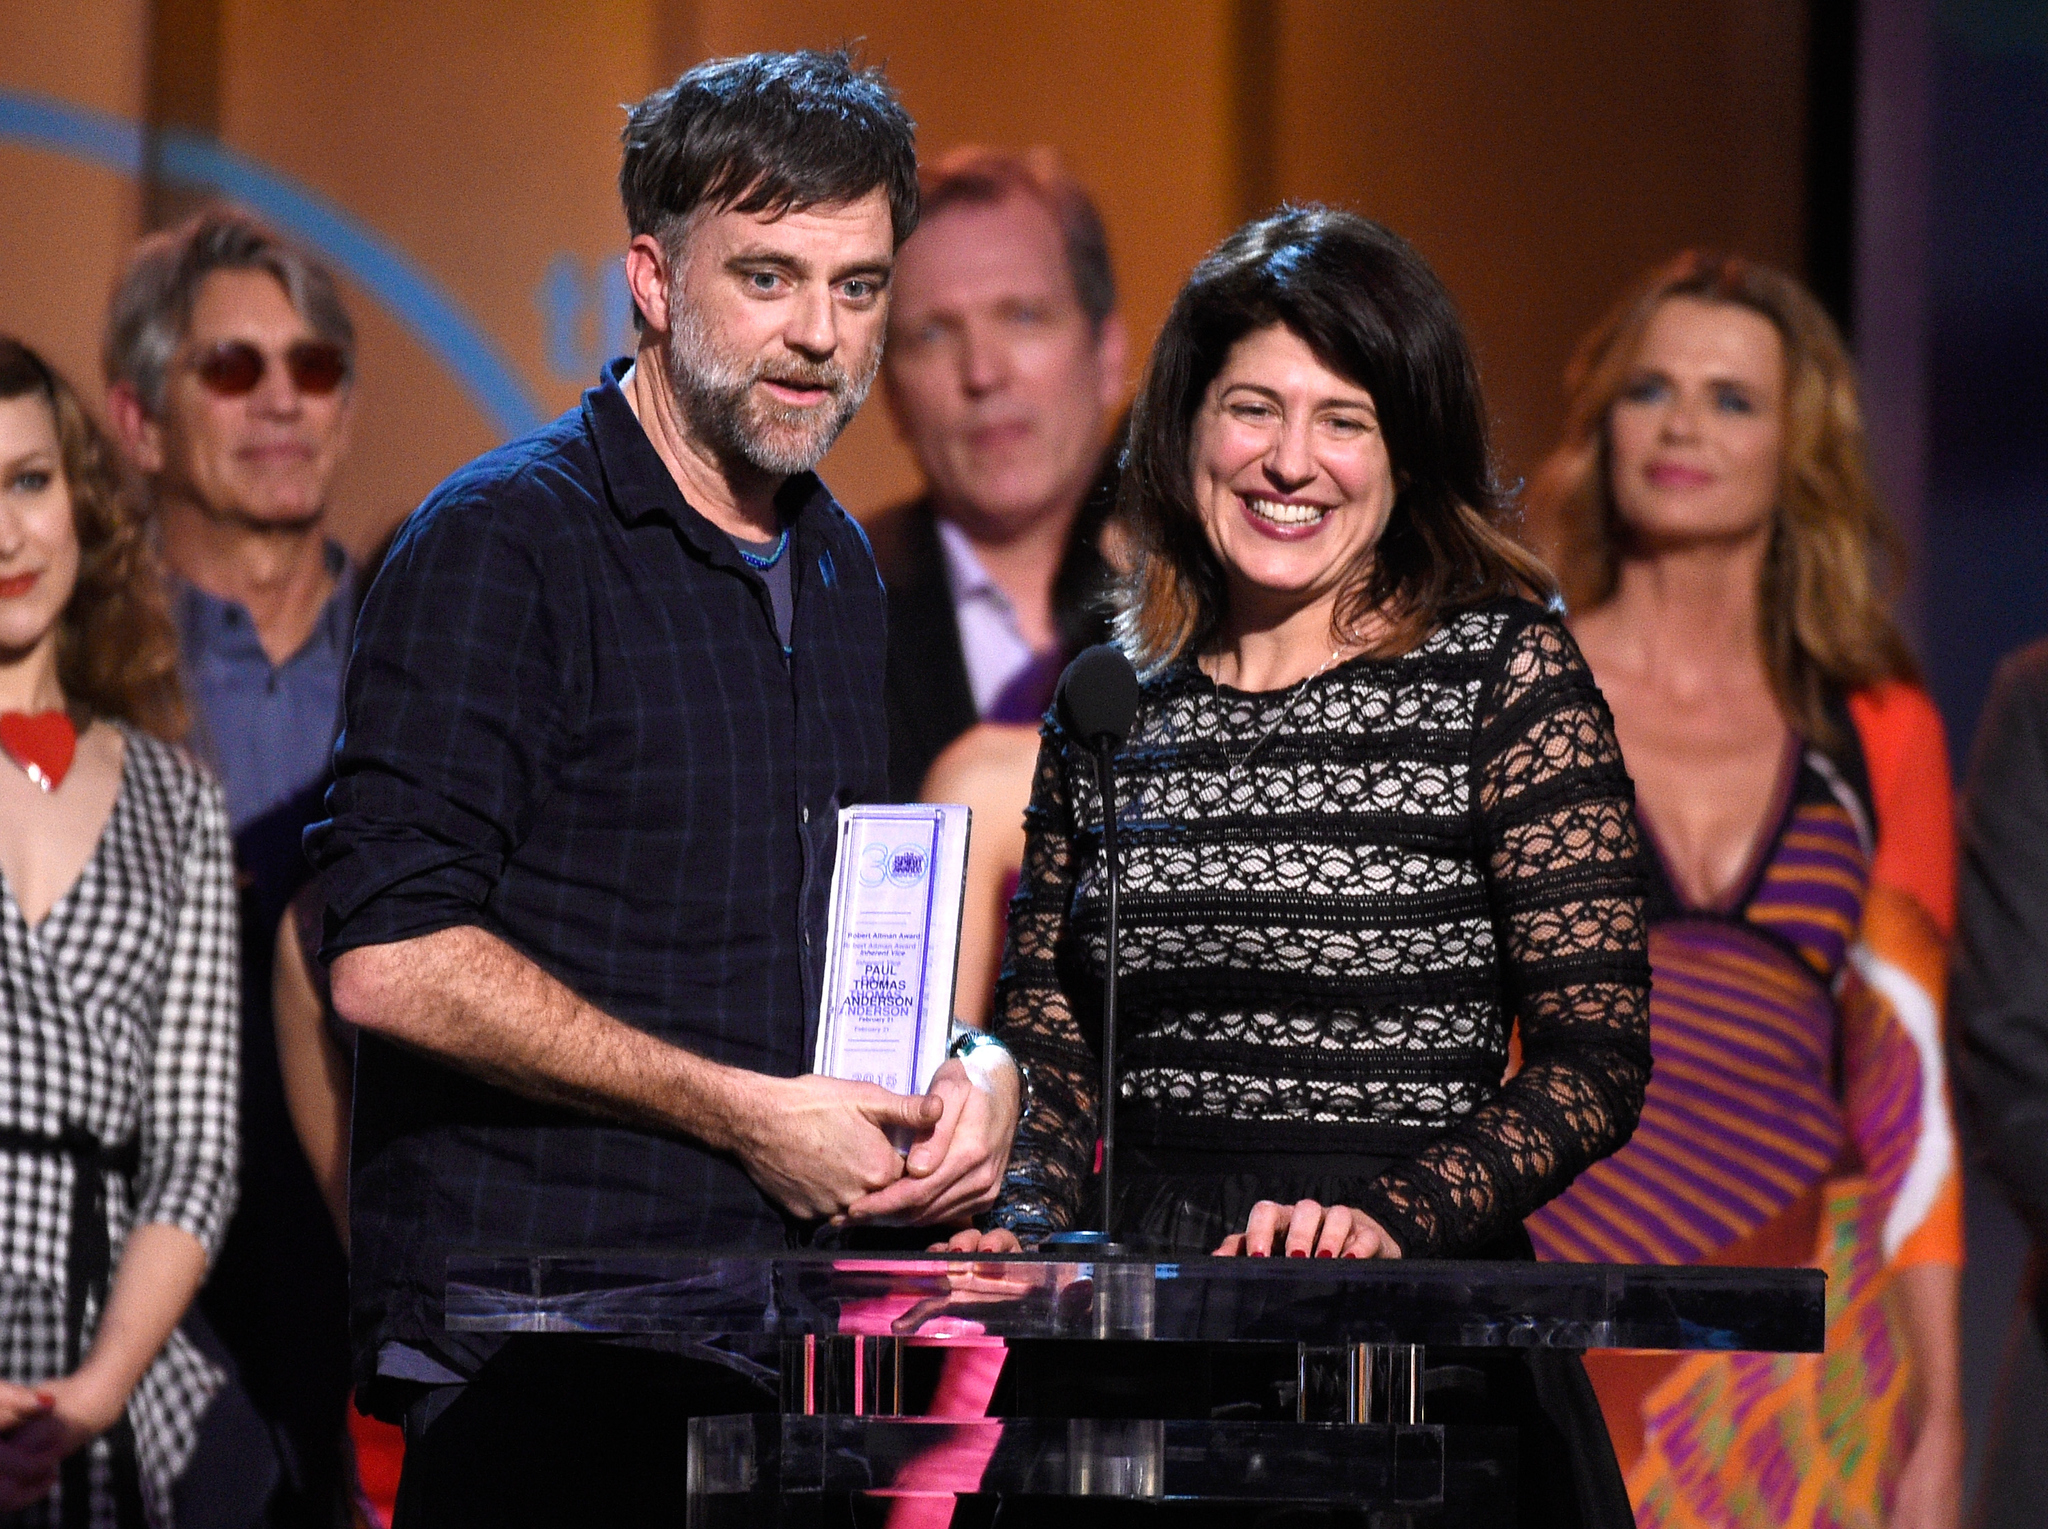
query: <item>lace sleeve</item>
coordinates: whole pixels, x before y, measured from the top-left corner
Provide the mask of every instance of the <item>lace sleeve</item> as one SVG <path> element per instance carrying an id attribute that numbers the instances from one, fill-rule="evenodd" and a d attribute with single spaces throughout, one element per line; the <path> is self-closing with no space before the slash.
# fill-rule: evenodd
<path id="1" fill-rule="evenodd" d="M 1523 1066 L 1499 1094 L 1373 1185 L 1362 1206 L 1383 1223 L 1408 1256 L 1458 1257 L 1504 1234 L 1592 1163 L 1623 1146 L 1637 1122 L 1650 1072 L 1648 1018 L 1650 986 L 1641 851 L 1630 786 L 1607 708 L 1572 640 L 1555 621 L 1538 618 L 1503 637 L 1504 663 L 1478 718 L 1472 777 L 1508 999 L 1520 1023 Z"/>
<path id="2" fill-rule="evenodd" d="M 1001 1194 L 988 1224 L 1011 1229 L 1028 1242 L 1075 1224 L 1093 1171 L 1100 1070 L 1097 1052 L 1076 1016 L 1068 991 L 1085 979 L 1077 952 L 1067 951 L 1070 906 L 1078 865 L 1065 755 L 1057 735 L 1049 728 L 1041 745 L 1026 822 L 1026 850 L 1019 886 L 1010 908 L 1005 951 L 990 1026 L 1031 1073 L 1033 1103 L 1020 1127 Z"/>

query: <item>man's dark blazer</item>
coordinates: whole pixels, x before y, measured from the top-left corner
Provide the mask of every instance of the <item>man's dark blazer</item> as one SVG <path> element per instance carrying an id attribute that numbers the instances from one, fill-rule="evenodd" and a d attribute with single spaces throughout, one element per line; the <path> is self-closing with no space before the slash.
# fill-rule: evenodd
<path id="1" fill-rule="evenodd" d="M 1998 671 L 1976 737 L 1961 810 L 1957 934 L 1951 983 L 1951 1026 L 1956 1042 L 1956 1076 L 1973 1137 L 2039 1241 L 2048 1244 L 2048 642 L 2039 642 L 2007 658 Z"/>
<path id="2" fill-rule="evenodd" d="M 889 601 L 886 689 L 890 751 L 889 784 L 893 800 L 916 800 L 929 767 L 942 750 L 978 721 L 935 515 L 927 497 L 884 510 L 865 523 Z M 1097 545 L 1113 496 L 1113 479 L 1107 470 L 1078 514 L 1054 582 L 1053 604 L 1062 644 L 1070 653 L 1107 638 L 1106 590 L 1110 574 Z"/>
<path id="3" fill-rule="evenodd" d="M 1961 807 L 1957 934 L 1953 953 L 1949 1012 L 1958 1098 L 1968 1138 L 2033 1232 L 2034 1252 L 2020 1299 L 2032 1307 L 2031 1319 L 2013 1322 L 1983 1456 L 1980 1492 L 1971 1520 L 1989 1529 L 2038 1524 L 2048 1475 L 2038 1443 L 2048 1432 L 2048 640 L 2009 656 L 2000 667 L 1979 724 Z"/>

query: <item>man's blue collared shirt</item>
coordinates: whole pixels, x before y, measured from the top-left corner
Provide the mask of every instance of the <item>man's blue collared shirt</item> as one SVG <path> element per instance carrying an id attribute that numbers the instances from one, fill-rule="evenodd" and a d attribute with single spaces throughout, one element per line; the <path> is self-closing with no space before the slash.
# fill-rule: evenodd
<path id="1" fill-rule="evenodd" d="M 183 678 L 195 712 L 191 746 L 216 772 L 224 787 L 232 830 L 237 832 L 320 779 L 327 771 L 338 719 L 342 681 L 352 641 L 356 600 L 354 573 L 341 549 L 329 543 L 327 555 L 336 586 L 303 646 L 281 664 L 273 665 L 262 646 L 250 613 L 242 604 L 214 596 L 181 579 L 172 580 L 173 604 L 181 641 Z"/>

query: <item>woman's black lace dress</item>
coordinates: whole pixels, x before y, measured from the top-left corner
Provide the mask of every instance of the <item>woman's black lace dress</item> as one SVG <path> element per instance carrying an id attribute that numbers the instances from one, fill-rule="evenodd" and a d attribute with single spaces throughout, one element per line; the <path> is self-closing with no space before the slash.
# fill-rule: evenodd
<path id="1" fill-rule="evenodd" d="M 1455 615 L 1413 652 L 1395 659 L 1356 658 L 1291 689 L 1254 695 L 1217 686 L 1188 660 L 1149 681 L 1117 768 L 1124 935 L 1120 970 L 1119 1239 L 1193 1253 L 1210 1251 L 1263 1198 L 1355 1204 L 1381 1222 L 1409 1258 L 1528 1257 L 1521 1220 L 1630 1135 L 1650 1071 L 1644 884 L 1630 788 L 1607 709 L 1562 623 L 1530 603 L 1505 599 Z M 1093 1223 L 1102 930 L 1100 801 L 1089 756 L 1051 725 L 1041 751 L 992 1027 L 1030 1070 L 1034 1094 L 992 1222 L 1026 1240 Z M 1597 1411 L 1574 1361 L 1564 1383 L 1582 1403 L 1613 1473 Z M 1520 1069 L 1503 1083 L 1518 1021 Z"/>

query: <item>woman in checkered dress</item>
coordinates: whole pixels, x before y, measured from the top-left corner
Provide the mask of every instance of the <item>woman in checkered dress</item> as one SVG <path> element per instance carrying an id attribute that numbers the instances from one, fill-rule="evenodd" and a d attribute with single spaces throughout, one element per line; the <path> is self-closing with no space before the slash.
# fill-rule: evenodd
<path id="1" fill-rule="evenodd" d="M 24 346 L 0 337 L 0 1522 L 77 1528 L 170 1523 L 173 1485 L 191 1454 L 201 1416 L 226 1378 L 178 1329 L 226 1223 L 235 1193 L 238 971 L 228 832 L 219 787 L 164 740 L 182 731 L 174 640 L 140 518 L 121 490 L 106 447 L 69 388 Z"/>

